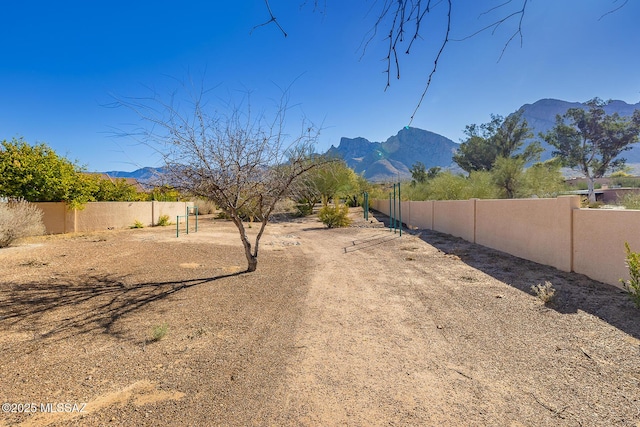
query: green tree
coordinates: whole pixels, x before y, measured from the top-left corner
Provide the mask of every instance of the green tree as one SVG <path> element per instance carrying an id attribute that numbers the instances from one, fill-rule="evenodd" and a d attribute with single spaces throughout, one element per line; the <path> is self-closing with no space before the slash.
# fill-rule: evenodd
<path id="1" fill-rule="evenodd" d="M 539 143 L 533 142 L 523 148 L 524 143 L 533 136 L 526 120 L 522 118 L 522 111 L 519 111 L 505 118 L 501 116 L 492 114 L 490 122 L 479 125 L 474 124 L 466 126 L 464 133 L 469 137 L 462 144 L 452 158 L 466 172 L 486 170 L 487 172 L 493 168 L 498 158 L 504 158 L 523 159 L 522 165 L 538 158 L 542 150 Z"/>
<path id="2" fill-rule="evenodd" d="M 149 196 L 147 194 L 138 192 L 134 185 L 128 183 L 126 179 L 122 178 L 116 178 L 115 180 L 107 179 L 98 179 L 98 189 L 94 196 L 97 201 L 140 201 L 147 200 Z"/>
<path id="3" fill-rule="evenodd" d="M 412 181 L 411 185 L 415 186 L 416 184 L 420 183 L 424 183 L 427 179 L 427 173 L 426 166 L 422 162 L 418 161 L 412 165 L 411 169 L 409 170 L 412 176 Z"/>
<path id="4" fill-rule="evenodd" d="M 524 160 L 521 158 L 503 157 L 501 156 L 496 159 L 494 166 L 491 172 L 496 185 L 500 190 L 502 197 L 511 199 L 517 197 L 522 183 L 524 164 Z"/>
<path id="5" fill-rule="evenodd" d="M 300 177 L 294 184 L 293 194 L 299 203 L 303 203 L 308 205 L 310 211 L 315 204 L 321 202 L 326 206 L 333 199 L 347 198 L 353 202 L 355 197 L 357 204 L 357 198 L 361 191 L 361 179 L 343 160 L 334 160 L 328 161 L 324 160 L 319 166 Z"/>
<path id="6" fill-rule="evenodd" d="M 555 148 L 553 155 L 559 157 L 564 165 L 580 171 L 587 178 L 589 202 L 595 202 L 594 179 L 604 176 L 607 171 L 621 170 L 625 164 L 626 159 L 618 157 L 622 152 L 630 149 L 633 143 L 638 142 L 640 133 L 640 110 L 636 110 L 631 118 L 620 117 L 617 113 L 608 116 L 603 108 L 609 103 L 597 98 L 585 102 L 589 109 L 571 108 L 563 115 L 556 116 L 556 123 L 553 129 L 540 136 L 548 143 Z"/>
<path id="7" fill-rule="evenodd" d="M 81 174 L 81 168 L 74 163 L 63 157 L 58 156 L 52 149 L 45 144 L 40 144 L 32 146 L 22 139 L 14 138 L 10 141 L 3 140 L 0 149 L 0 196 L 36 202 L 62 201 L 70 203 L 74 207 L 92 200 L 92 191 L 91 180 Z"/>
<path id="8" fill-rule="evenodd" d="M 521 177 L 521 186 L 519 189 L 518 197 L 538 197 L 542 198 L 555 197 L 565 189 L 564 178 L 560 170 L 562 164 L 555 159 L 542 162 L 538 162 L 526 169 Z"/>

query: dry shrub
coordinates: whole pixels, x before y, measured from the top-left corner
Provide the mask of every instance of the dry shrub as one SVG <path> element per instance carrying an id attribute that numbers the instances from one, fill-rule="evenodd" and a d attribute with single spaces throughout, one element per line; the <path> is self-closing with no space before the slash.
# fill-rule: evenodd
<path id="1" fill-rule="evenodd" d="M 534 294 L 545 304 L 550 303 L 555 299 L 555 295 L 556 291 L 551 282 L 545 281 L 544 285 L 540 284 L 531 287 Z"/>
<path id="2" fill-rule="evenodd" d="M 42 221 L 43 212 L 35 206 L 25 201 L 14 201 L 6 203 L 0 203 L 0 248 L 8 246 L 16 240 L 25 237 L 44 234 L 46 230 Z"/>
<path id="3" fill-rule="evenodd" d="M 216 212 L 217 208 L 214 202 L 208 200 L 200 199 L 196 199 L 192 202 L 194 202 L 194 206 L 198 208 L 198 213 L 199 215 L 203 215 L 212 214 Z"/>

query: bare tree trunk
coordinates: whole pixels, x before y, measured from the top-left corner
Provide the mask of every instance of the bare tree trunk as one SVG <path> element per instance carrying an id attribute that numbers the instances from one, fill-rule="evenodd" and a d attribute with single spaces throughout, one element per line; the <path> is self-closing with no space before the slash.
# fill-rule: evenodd
<path id="1" fill-rule="evenodd" d="M 588 192 L 588 199 L 590 203 L 594 203 L 596 202 L 596 198 L 594 188 L 594 178 L 590 176 L 587 176 Z"/>
<path id="2" fill-rule="evenodd" d="M 244 248 L 246 258 L 248 264 L 246 272 L 252 272 L 256 270 L 258 261 L 256 253 L 255 256 L 252 252 L 252 246 L 246 233 L 242 220 L 236 214 L 232 215 L 232 220 L 236 226 L 239 232 L 242 243 Z"/>

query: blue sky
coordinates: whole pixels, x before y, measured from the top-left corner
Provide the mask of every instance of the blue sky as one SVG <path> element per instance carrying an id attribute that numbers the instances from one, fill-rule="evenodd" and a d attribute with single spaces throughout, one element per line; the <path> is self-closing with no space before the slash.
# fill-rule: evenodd
<path id="1" fill-rule="evenodd" d="M 373 39 L 363 55 L 362 43 L 374 23 L 382 2 L 371 0 L 319 0 L 321 10 L 314 10 L 314 1 L 270 0 L 271 8 L 288 35 L 285 39 L 275 25 L 252 28 L 270 19 L 263 0 L 227 1 L 132 1 L 89 2 L 73 1 L 54 2 L 32 1 L 3 3 L 0 30 L 0 140 L 23 136 L 29 143 L 45 142 L 60 154 L 85 165 L 90 171 L 129 170 L 162 164 L 149 148 L 130 138 L 114 138 L 112 132 L 141 122 L 131 111 L 106 107 L 114 98 L 148 95 L 148 88 L 167 95 L 177 88 L 176 80 L 195 78 L 212 90 L 212 103 L 233 99 L 250 89 L 254 103 L 268 111 L 281 88 L 291 85 L 289 123 L 294 126 L 304 116 L 324 127 L 317 150 L 323 152 L 344 136 L 383 141 L 406 125 L 417 103 L 443 36 L 446 1 L 438 3 L 424 24 L 425 31 L 409 56 L 401 55 L 401 80 L 394 80 L 385 92 L 385 43 L 381 34 Z M 487 122 L 491 113 L 506 115 L 543 97 L 583 102 L 596 96 L 634 103 L 640 102 L 640 31 L 636 28 L 640 13 L 640 2 L 632 0 L 617 12 L 606 14 L 622 4 L 624 0 L 529 0 L 523 23 L 523 45 L 515 39 L 498 62 L 503 46 L 516 28 L 517 20 L 508 21 L 494 33 L 485 32 L 465 41 L 451 42 L 443 54 L 431 87 L 411 126 L 437 132 L 459 143 L 466 124 Z M 488 14 L 481 14 L 504 1 L 453 0 L 451 39 L 460 39 L 518 8 L 520 0 Z"/>

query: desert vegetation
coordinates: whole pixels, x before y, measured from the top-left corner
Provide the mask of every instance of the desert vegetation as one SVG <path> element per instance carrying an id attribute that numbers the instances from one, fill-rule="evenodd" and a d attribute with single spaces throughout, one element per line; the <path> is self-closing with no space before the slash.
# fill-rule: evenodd
<path id="1" fill-rule="evenodd" d="M 18 201 L 0 202 L 0 248 L 6 247 L 10 245 L 18 239 L 31 236 L 35 236 L 43 234 L 45 230 L 42 220 L 43 212 L 33 205 L 23 200 Z"/>

